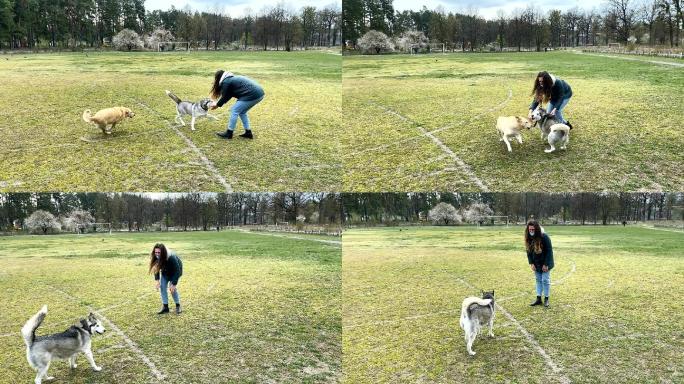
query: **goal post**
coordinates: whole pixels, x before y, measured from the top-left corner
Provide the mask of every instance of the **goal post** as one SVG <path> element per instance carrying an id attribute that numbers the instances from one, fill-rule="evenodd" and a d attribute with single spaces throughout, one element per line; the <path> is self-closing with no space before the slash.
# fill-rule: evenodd
<path id="1" fill-rule="evenodd" d="M 429 49 L 430 53 L 446 53 L 445 44 L 443 43 L 429 43 Z"/>
<path id="2" fill-rule="evenodd" d="M 190 52 L 190 42 L 174 41 L 163 41 L 157 43 L 158 47 L 158 52 L 166 52 L 181 51 L 185 51 Z"/>

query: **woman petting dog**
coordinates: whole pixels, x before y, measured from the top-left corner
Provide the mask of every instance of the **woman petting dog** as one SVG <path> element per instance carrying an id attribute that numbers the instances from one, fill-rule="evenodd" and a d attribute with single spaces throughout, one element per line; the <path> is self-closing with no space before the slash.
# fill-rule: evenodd
<path id="1" fill-rule="evenodd" d="M 180 299 L 177 287 L 179 279 L 182 275 L 182 262 L 175 252 L 166 248 L 163 243 L 156 243 L 153 248 L 149 264 L 149 273 L 153 273 L 156 281 L 156 289 L 160 290 L 163 308 L 157 314 L 169 313 L 167 286 L 171 293 L 176 306 L 175 312 L 180 315 L 181 309 Z"/>
<path id="2" fill-rule="evenodd" d="M 536 290 L 537 296 L 535 301 L 529 305 L 533 306 L 542 305 L 541 295 L 544 294 L 543 306 L 549 308 L 550 278 L 550 272 L 554 265 L 552 245 L 549 236 L 543 230 L 536 220 L 532 220 L 527 223 L 524 237 L 528 260 L 531 270 L 535 273 L 536 283 Z"/>
<path id="3" fill-rule="evenodd" d="M 546 112 L 555 117 L 560 122 L 566 125 L 572 129 L 572 125 L 568 121 L 564 119 L 562 111 L 565 108 L 573 94 L 570 85 L 565 81 L 552 75 L 546 71 L 543 71 L 538 73 L 534 83 L 533 89 L 531 93 L 534 97 L 529 109 L 528 118 L 531 118 L 534 110 L 542 103 L 548 103 Z"/>
<path id="4" fill-rule="evenodd" d="M 262 101 L 265 94 L 263 88 L 255 81 L 245 76 L 239 76 L 223 70 L 219 70 L 215 72 L 213 85 L 210 93 L 212 98 L 219 100 L 211 105 L 211 110 L 221 107 L 233 97 L 237 99 L 236 103 L 232 107 L 226 132 L 217 132 L 216 135 L 225 139 L 232 139 L 235 128 L 239 117 L 246 132 L 239 136 L 248 139 L 253 139 L 253 135 L 251 130 L 247 113 L 252 107 Z"/>

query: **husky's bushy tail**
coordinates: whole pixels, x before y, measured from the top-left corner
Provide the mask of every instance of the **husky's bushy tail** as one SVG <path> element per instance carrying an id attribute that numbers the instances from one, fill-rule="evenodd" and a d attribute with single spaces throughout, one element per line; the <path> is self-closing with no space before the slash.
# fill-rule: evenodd
<path id="1" fill-rule="evenodd" d="M 86 109 L 83 113 L 82 117 L 84 121 L 89 123 L 92 122 L 92 114 L 90 110 L 88 109 Z"/>
<path id="2" fill-rule="evenodd" d="M 168 90 L 165 90 L 165 93 L 177 104 L 181 103 L 183 101 L 179 98 L 174 94 Z"/>
<path id="3" fill-rule="evenodd" d="M 462 329 L 465 329 L 466 322 L 468 322 L 469 315 L 468 312 L 468 307 L 473 304 L 477 304 L 481 306 L 490 306 L 492 302 L 492 299 L 484 299 L 476 297 L 469 297 L 463 300 L 460 321 L 460 325 Z"/>
<path id="4" fill-rule="evenodd" d="M 47 305 L 44 305 L 38 312 L 29 319 L 21 329 L 21 333 L 26 344 L 29 349 L 33 343 L 35 339 L 35 333 L 36 329 L 40 326 L 44 319 L 47 313 Z"/>
<path id="5" fill-rule="evenodd" d="M 559 134 L 561 138 L 568 134 L 569 134 L 569 130 L 571 129 L 568 125 L 561 123 L 557 124 L 555 124 L 550 127 L 550 133 L 554 132 Z"/>

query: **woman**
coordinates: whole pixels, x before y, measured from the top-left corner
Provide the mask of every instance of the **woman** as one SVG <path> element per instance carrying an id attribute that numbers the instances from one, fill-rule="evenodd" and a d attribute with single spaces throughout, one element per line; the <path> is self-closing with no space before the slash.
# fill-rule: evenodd
<path id="1" fill-rule="evenodd" d="M 167 286 L 168 284 L 168 289 L 171 293 L 176 306 L 175 313 L 181 314 L 181 307 L 179 295 L 177 288 L 179 278 L 182 276 L 182 263 L 180 259 L 173 251 L 169 250 L 161 243 L 156 243 L 153 248 L 149 265 L 149 272 L 154 274 L 156 282 L 156 288 L 160 290 L 163 307 L 157 314 L 169 313 Z"/>
<path id="2" fill-rule="evenodd" d="M 537 221 L 532 220 L 527 223 L 525 231 L 525 245 L 527 253 L 528 262 L 532 271 L 535 273 L 536 281 L 536 290 L 537 296 L 535 301 L 529 305 L 534 306 L 542 304 L 541 295 L 544 294 L 544 307 L 549 307 L 550 279 L 550 272 L 554 266 L 553 253 L 551 242 L 549 236 L 544 232 Z"/>
<path id="3" fill-rule="evenodd" d="M 263 88 L 253 80 L 245 76 L 237 76 L 230 72 L 219 70 L 215 72 L 214 81 L 210 94 L 213 99 L 219 100 L 211 105 L 211 110 L 221 107 L 233 97 L 237 99 L 236 103 L 232 106 L 228 126 L 226 131 L 216 133 L 219 137 L 227 139 L 232 139 L 237 122 L 238 116 L 242 122 L 245 132 L 241 137 L 249 139 L 253 139 L 253 135 L 250 128 L 247 112 L 255 105 L 263 100 L 265 94 Z"/>
<path id="4" fill-rule="evenodd" d="M 556 119 L 572 128 L 572 126 L 568 121 L 564 119 L 562 111 L 568 103 L 573 94 L 570 86 L 567 82 L 552 75 L 545 71 L 538 73 L 533 86 L 532 94 L 534 97 L 527 116 L 531 118 L 533 112 L 539 104 L 548 103 L 547 108 L 547 112 L 551 115 L 555 116 Z"/>

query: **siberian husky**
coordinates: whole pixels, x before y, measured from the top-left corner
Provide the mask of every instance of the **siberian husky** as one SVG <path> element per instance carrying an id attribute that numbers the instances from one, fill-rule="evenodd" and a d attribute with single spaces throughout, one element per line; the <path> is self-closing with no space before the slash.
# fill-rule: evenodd
<path id="1" fill-rule="evenodd" d="M 103 369 L 95 363 L 91 347 L 91 338 L 94 333 L 101 334 L 105 332 L 105 328 L 92 312 L 86 319 L 81 319 L 79 323 L 72 326 L 63 332 L 45 336 L 36 336 L 35 331 L 41 324 L 47 313 L 47 305 L 44 305 L 41 310 L 29 319 L 22 328 L 21 332 L 27 348 L 27 359 L 31 367 L 37 371 L 35 383 L 40 384 L 43 379 L 50 380 L 54 377 L 48 377 L 47 373 L 52 359 L 68 359 L 71 368 L 76 368 L 76 355 L 83 351 L 94 372 Z"/>
<path id="2" fill-rule="evenodd" d="M 179 120 L 184 127 L 185 123 L 182 118 L 184 115 L 191 115 L 191 130 L 195 131 L 195 119 L 201 117 L 206 117 L 218 120 L 216 117 L 208 113 L 209 108 L 212 100 L 208 98 L 201 99 L 200 101 L 194 103 L 187 101 L 183 101 L 174 94 L 168 90 L 165 90 L 166 94 L 176 103 L 176 108 L 177 114 L 175 120 L 178 124 Z"/>
<path id="3" fill-rule="evenodd" d="M 489 336 L 494 338 L 493 329 L 493 325 L 495 312 L 494 289 L 490 292 L 482 292 L 482 298 L 474 297 L 469 297 L 465 298 L 462 304 L 462 308 L 460 320 L 460 326 L 464 331 L 467 350 L 470 355 L 477 354 L 472 349 L 472 345 L 481 329 L 485 324 L 489 324 Z"/>

